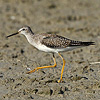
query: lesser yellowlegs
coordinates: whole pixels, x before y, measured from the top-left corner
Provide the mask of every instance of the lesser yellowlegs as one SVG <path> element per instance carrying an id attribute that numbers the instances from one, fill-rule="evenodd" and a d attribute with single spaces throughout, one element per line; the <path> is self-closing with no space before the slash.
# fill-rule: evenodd
<path id="1" fill-rule="evenodd" d="M 56 62 L 55 58 L 54 53 L 58 53 L 61 58 L 63 61 L 63 65 L 62 67 L 60 80 L 57 82 L 61 82 L 62 81 L 62 77 L 65 65 L 65 61 L 63 57 L 61 56 L 60 52 L 68 51 L 72 50 L 76 48 L 83 47 L 91 45 L 94 45 L 94 42 L 87 42 L 77 41 L 71 40 L 69 39 L 58 35 L 52 34 L 43 33 L 39 34 L 34 34 L 29 26 L 25 26 L 21 28 L 20 28 L 17 33 L 15 33 L 11 35 L 7 36 L 7 38 L 17 34 L 21 34 L 25 35 L 25 36 L 30 44 L 37 48 L 38 49 L 45 52 L 49 52 L 53 54 L 54 65 L 50 66 L 46 66 L 40 67 L 35 68 L 35 69 L 28 72 L 27 72 L 28 74 L 36 71 L 40 69 L 47 68 L 56 67 Z"/>

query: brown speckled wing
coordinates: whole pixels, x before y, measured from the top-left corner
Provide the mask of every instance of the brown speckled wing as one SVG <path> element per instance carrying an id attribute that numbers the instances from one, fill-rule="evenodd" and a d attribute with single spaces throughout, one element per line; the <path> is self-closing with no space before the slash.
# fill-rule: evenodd
<path id="1" fill-rule="evenodd" d="M 43 39 L 41 42 L 43 44 L 47 46 L 47 47 L 54 48 L 63 48 L 67 47 L 70 43 L 71 41 L 68 39 L 64 37 L 56 35 L 51 35 L 47 36 L 44 38 Z"/>
<path id="2" fill-rule="evenodd" d="M 43 44 L 47 46 L 47 47 L 54 48 L 63 48 L 75 46 L 85 46 L 94 45 L 94 42 L 84 42 L 71 40 L 67 38 L 57 35 L 53 35 L 51 34 L 50 36 L 50 34 L 44 38 L 43 39 L 41 42 Z"/>

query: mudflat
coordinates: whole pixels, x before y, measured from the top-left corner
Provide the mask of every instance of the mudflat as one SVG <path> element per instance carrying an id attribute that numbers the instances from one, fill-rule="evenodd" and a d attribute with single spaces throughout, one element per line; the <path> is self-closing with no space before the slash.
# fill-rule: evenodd
<path id="1" fill-rule="evenodd" d="M 100 41 L 100 0 L 1 0 L 0 3 L 0 100 L 32 100 L 30 99 L 37 100 L 99 100 L 100 98 Z M 27 69 L 33 69 L 37 67 L 53 64 L 52 55 L 53 54 L 42 52 L 31 46 L 23 35 L 17 35 L 7 39 L 6 36 L 16 32 L 20 28 L 25 25 L 30 26 L 35 34 L 40 33 L 48 33 L 61 35 L 74 40 L 85 41 L 93 41 L 97 45 L 77 49 L 72 51 L 61 53 L 65 59 L 67 64 L 66 64 L 63 76 L 63 83 L 57 83 L 57 81 L 60 77 L 62 65 L 62 61 L 60 57 L 55 53 L 57 64 L 57 68 L 51 68 L 39 70 L 31 74 L 26 74 Z"/>

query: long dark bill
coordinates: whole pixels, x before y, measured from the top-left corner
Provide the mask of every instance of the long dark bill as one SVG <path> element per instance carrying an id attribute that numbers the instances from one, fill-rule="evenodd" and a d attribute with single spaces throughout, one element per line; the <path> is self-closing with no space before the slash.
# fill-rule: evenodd
<path id="1" fill-rule="evenodd" d="M 12 34 L 7 36 L 6 38 L 10 37 L 14 35 L 17 35 L 18 33 L 19 32 Z"/>

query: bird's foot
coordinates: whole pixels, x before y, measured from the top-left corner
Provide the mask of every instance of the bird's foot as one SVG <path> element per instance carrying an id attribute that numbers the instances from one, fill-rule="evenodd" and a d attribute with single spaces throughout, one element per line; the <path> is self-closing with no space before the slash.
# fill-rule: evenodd
<path id="1" fill-rule="evenodd" d="M 59 78 L 58 83 L 62 83 L 63 81 L 64 80 L 60 79 Z"/>
<path id="2" fill-rule="evenodd" d="M 27 74 L 34 73 L 32 72 L 38 71 L 38 68 L 33 69 L 35 70 L 31 70 L 26 73 Z"/>

